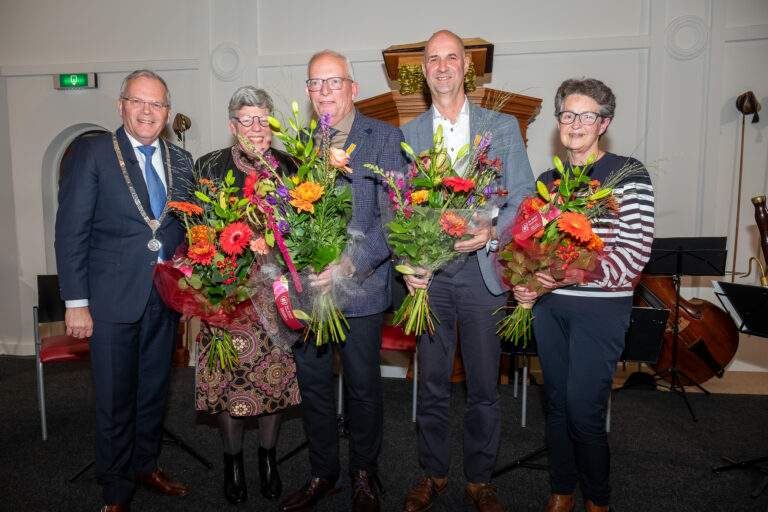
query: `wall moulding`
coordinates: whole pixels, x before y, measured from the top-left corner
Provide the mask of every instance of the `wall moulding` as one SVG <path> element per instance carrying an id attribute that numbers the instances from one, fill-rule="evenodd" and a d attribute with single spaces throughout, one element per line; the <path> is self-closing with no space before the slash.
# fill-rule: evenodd
<path id="1" fill-rule="evenodd" d="M 0 76 L 10 77 L 17 76 L 35 76 L 71 72 L 75 69 L 99 73 L 129 73 L 137 69 L 151 69 L 158 72 L 169 71 L 199 70 L 199 59 L 177 59 L 173 60 L 159 59 L 157 60 L 139 60 L 107 62 L 109 61 L 57 63 L 22 65 L 8 65 L 0 66 Z"/>
<path id="2" fill-rule="evenodd" d="M 665 34 L 665 46 L 668 53 L 675 58 L 679 60 L 690 60 L 700 55 L 706 47 L 710 38 L 710 32 L 703 19 L 698 16 L 690 15 L 676 18 L 667 26 Z M 686 44 L 686 32 L 692 32 L 694 36 L 694 41 L 690 44 Z"/>
<path id="3" fill-rule="evenodd" d="M 220 43 L 212 52 L 210 58 L 211 68 L 215 76 L 220 80 L 228 82 L 233 81 L 241 75 L 245 67 L 245 59 L 242 50 L 236 45 L 232 43 Z"/>

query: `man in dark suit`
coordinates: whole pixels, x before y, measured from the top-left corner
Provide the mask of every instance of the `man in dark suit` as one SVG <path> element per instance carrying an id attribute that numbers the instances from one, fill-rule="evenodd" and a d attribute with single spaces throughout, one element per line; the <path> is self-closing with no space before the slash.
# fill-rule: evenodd
<path id="1" fill-rule="evenodd" d="M 124 124 L 115 133 L 77 139 L 64 165 L 59 190 L 59 207 L 56 220 L 55 245 L 62 300 L 66 300 L 66 334 L 89 339 L 97 423 L 95 467 L 106 504 L 102 511 L 128 511 L 136 482 L 149 486 L 160 494 L 182 496 L 188 489 L 163 473 L 157 465 L 174 342 L 180 315 L 164 305 L 152 281 L 155 264 L 171 257 L 184 238 L 184 228 L 178 220 L 168 214 L 167 201 L 183 199 L 193 174 L 191 154 L 158 138 L 170 119 L 170 95 L 163 79 L 149 70 L 134 71 L 123 82 L 117 107 Z"/>
<path id="2" fill-rule="evenodd" d="M 351 240 L 340 264 L 331 265 L 313 278 L 312 286 L 325 288 L 332 284 L 335 276 L 351 277 L 362 292 L 342 308 L 350 327 L 345 342 L 338 345 L 348 397 L 350 449 L 349 471 L 352 478 L 354 511 L 379 511 L 378 497 L 372 480 L 377 470 L 377 458 L 381 443 L 383 409 L 380 376 L 381 314 L 390 304 L 390 275 L 389 252 L 381 221 L 381 209 L 389 207 L 381 182 L 364 164 L 374 164 L 385 170 L 399 169 L 406 164 L 399 144 L 404 140 L 400 130 L 388 124 L 362 115 L 353 105 L 358 92 L 350 62 L 338 53 L 325 51 L 312 56 L 308 66 L 307 93 L 317 115 L 331 114 L 331 145 L 345 150 L 350 156 L 347 166 L 353 169 L 352 177 L 353 212 L 348 228 Z M 333 387 L 333 349 L 327 346 L 318 347 L 311 340 L 294 348 L 311 465 L 311 477 L 304 486 L 279 505 L 282 512 L 306 511 L 312 509 L 318 500 L 341 489 L 337 424 Z"/>
<path id="3" fill-rule="evenodd" d="M 417 416 L 419 425 L 419 458 L 426 472 L 406 496 L 404 511 L 419 512 L 431 509 L 434 498 L 446 490 L 451 450 L 450 427 L 450 380 L 458 337 L 457 322 L 462 335 L 462 356 L 468 389 L 464 420 L 464 470 L 467 481 L 467 493 L 481 511 L 502 510 L 490 480 L 498 449 L 500 426 L 498 382 L 500 351 L 500 340 L 496 332 L 498 316 L 492 314 L 506 303 L 507 294 L 503 292 L 492 266 L 497 243 L 496 225 L 500 229 L 511 222 L 522 199 L 533 190 L 533 176 L 517 121 L 514 117 L 474 106 L 464 95 L 463 81 L 469 62 L 460 38 L 450 31 L 438 31 L 426 43 L 422 69 L 432 96 L 432 108 L 403 127 L 405 138 L 416 154 L 433 147 L 433 135 L 438 126 L 442 126 L 447 150 L 453 161 L 461 148 L 486 131 L 493 133 L 488 159 L 500 158 L 504 166 L 502 175 L 495 182 L 499 188 L 508 190 L 507 200 L 493 222 L 466 231 L 472 238 L 457 242 L 453 248 L 470 255 L 460 268 L 447 272 L 436 271 L 430 282 L 426 271 L 418 268 L 421 277 L 404 275 L 410 293 L 416 288 L 429 288 L 429 303 L 439 320 L 433 336 L 424 333 L 418 341 L 420 375 Z M 453 165 L 461 173 L 467 166 L 459 161 Z"/>

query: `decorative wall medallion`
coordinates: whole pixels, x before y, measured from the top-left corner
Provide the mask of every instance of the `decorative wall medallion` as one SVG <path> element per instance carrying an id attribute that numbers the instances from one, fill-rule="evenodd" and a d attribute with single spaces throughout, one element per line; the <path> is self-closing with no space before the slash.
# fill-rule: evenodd
<path id="1" fill-rule="evenodd" d="M 241 74 L 244 68 L 245 57 L 239 47 L 231 43 L 222 43 L 213 50 L 210 60 L 212 70 L 216 77 L 223 81 L 233 81 Z"/>
<path id="2" fill-rule="evenodd" d="M 701 54 L 708 44 L 710 34 L 705 22 L 702 18 L 692 15 L 678 17 L 667 26 L 665 39 L 667 52 L 674 57 L 680 60 L 689 60 L 694 58 Z"/>

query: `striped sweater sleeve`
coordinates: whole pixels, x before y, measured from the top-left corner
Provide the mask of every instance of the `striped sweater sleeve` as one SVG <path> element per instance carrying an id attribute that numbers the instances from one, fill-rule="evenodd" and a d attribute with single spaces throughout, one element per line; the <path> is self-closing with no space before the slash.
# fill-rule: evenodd
<path id="1" fill-rule="evenodd" d="M 649 258 L 654 234 L 654 197 L 651 182 L 645 170 L 642 175 L 633 177 L 614 189 L 614 194 L 619 204 L 619 213 L 608 225 L 597 225 L 594 230 L 603 240 L 606 251 L 595 270 L 593 278 L 587 286 L 618 292 L 632 292 Z"/>

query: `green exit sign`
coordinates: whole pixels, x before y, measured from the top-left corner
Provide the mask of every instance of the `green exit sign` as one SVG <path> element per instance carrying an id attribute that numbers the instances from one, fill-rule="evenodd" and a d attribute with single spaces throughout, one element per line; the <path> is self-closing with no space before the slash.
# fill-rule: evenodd
<path id="1" fill-rule="evenodd" d="M 67 74 L 60 74 L 54 75 L 54 89 L 74 89 L 97 88 L 97 79 L 95 73 L 69 73 Z"/>

